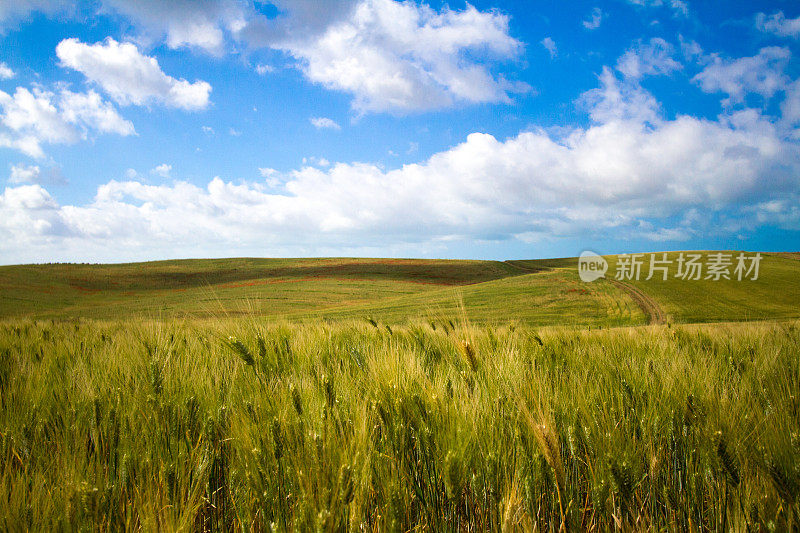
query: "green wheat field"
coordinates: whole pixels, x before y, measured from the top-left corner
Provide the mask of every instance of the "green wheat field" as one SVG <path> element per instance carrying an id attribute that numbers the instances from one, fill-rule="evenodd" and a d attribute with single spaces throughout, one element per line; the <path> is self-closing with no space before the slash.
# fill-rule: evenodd
<path id="1" fill-rule="evenodd" d="M 764 254 L 758 280 L 579 281 L 576 258 L 528 261 L 444 261 L 377 259 L 235 259 L 171 261 L 115 265 L 56 264 L 0 266 L 0 531 L 791 531 L 800 529 L 800 254 Z M 608 257 L 610 279 L 619 258 Z"/>

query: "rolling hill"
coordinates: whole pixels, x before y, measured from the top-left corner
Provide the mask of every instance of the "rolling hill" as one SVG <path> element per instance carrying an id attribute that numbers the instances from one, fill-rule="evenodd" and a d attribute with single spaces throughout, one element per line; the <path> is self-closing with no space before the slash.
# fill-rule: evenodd
<path id="1" fill-rule="evenodd" d="M 105 265 L 71 264 L 0 266 L 0 318 L 88 318 L 105 319 L 134 317 L 159 318 L 176 316 L 197 318 L 259 316 L 298 320 L 360 318 L 370 317 L 390 324 L 414 319 L 446 321 L 465 317 L 476 323 L 518 322 L 544 325 L 571 324 L 598 326 L 636 325 L 651 322 L 705 322 L 797 318 L 800 314 L 800 256 L 796 254 L 764 254 L 757 281 L 659 279 L 645 280 L 647 264 L 640 279 L 620 282 L 613 279 L 619 257 L 610 255 L 607 278 L 584 284 L 577 275 L 577 258 L 507 261 L 481 261 L 335 258 L 327 259 L 256 259 L 252 258 L 180 260 Z M 667 255 L 674 262 L 678 252 Z"/>

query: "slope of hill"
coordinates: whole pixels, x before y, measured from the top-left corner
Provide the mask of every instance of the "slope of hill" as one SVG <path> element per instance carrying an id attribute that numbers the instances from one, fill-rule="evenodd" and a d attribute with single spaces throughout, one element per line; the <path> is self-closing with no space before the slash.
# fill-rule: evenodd
<path id="1" fill-rule="evenodd" d="M 186 313 L 197 316 L 235 315 L 246 313 L 273 315 L 320 310 L 332 306 L 347 306 L 372 302 L 389 297 L 423 292 L 437 288 L 478 283 L 523 274 L 520 270 L 501 262 L 386 259 L 242 259 L 183 260 L 107 265 L 65 264 L 0 266 L 0 317 L 23 316 L 54 318 L 75 316 L 101 318 L 137 315 L 158 316 L 164 314 Z"/>
<path id="2" fill-rule="evenodd" d="M 640 280 L 614 281 L 619 257 L 608 256 L 607 279 L 588 283 L 579 281 L 576 258 L 509 261 L 468 261 L 388 259 L 227 259 L 181 260 L 109 265 L 64 264 L 0 266 L 0 318 L 121 318 L 251 316 L 278 317 L 301 320 L 373 317 L 388 324 L 413 319 L 455 321 L 463 316 L 476 323 L 517 321 L 532 324 L 631 325 L 652 322 L 704 322 L 795 318 L 800 316 L 800 262 L 798 254 L 763 254 L 758 280 L 681 280 L 672 275 L 664 282 L 658 275 L 646 281 L 649 254 L 645 255 Z M 670 261 L 676 262 L 678 252 L 667 254 Z"/>
<path id="3" fill-rule="evenodd" d="M 665 281 L 661 272 L 656 271 L 649 281 L 650 253 L 644 254 L 639 279 L 625 280 L 617 283 L 618 288 L 629 293 L 645 311 L 654 304 L 658 309 L 650 310 L 652 321 L 668 321 L 684 323 L 788 319 L 800 317 L 800 253 L 762 253 L 757 279 L 753 280 L 744 275 L 742 280 L 737 280 L 734 271 L 738 252 L 722 252 L 730 255 L 729 279 L 707 279 L 709 256 L 719 252 L 698 251 L 704 268 L 698 280 L 676 278 L 679 252 L 667 252 L 668 275 Z M 515 265 L 535 270 L 551 268 L 568 271 L 572 277 L 577 277 L 578 258 L 553 259 L 509 262 Z M 604 256 L 608 263 L 607 279 L 614 280 L 618 271 L 619 256 Z M 661 252 L 653 254 L 657 260 L 663 259 Z M 752 257 L 755 253 L 745 253 L 746 257 Z M 637 293 L 643 297 L 644 302 L 637 297 Z"/>

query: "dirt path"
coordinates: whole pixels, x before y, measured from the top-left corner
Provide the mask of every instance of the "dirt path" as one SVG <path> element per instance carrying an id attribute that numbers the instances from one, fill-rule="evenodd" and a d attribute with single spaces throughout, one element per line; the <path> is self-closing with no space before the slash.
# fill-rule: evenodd
<path id="1" fill-rule="evenodd" d="M 658 303 L 652 298 L 639 289 L 632 285 L 612 278 L 606 279 L 618 288 L 626 292 L 642 310 L 646 316 L 649 324 L 663 324 L 667 321 L 665 313 Z"/>
<path id="2" fill-rule="evenodd" d="M 628 294 L 641 309 L 645 315 L 649 324 L 663 324 L 667 322 L 666 314 L 660 306 L 657 301 L 639 289 L 627 283 L 611 278 L 605 278 L 615 286 Z M 506 263 L 520 270 L 531 273 L 540 272 L 544 270 L 553 270 L 547 267 L 538 270 L 532 269 L 507 261 Z"/>

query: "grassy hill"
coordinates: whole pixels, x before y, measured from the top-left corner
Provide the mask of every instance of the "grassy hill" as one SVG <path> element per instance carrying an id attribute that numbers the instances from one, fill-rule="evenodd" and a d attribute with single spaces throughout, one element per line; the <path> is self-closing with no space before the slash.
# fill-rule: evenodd
<path id="1" fill-rule="evenodd" d="M 255 259 L 249 258 L 164 261 L 110 265 L 64 264 L 0 266 L 0 318 L 24 317 L 41 318 L 211 317 L 252 315 L 302 320 L 322 317 L 330 319 L 370 317 L 393 325 L 412 319 L 447 322 L 465 317 L 476 323 L 520 322 L 543 325 L 560 324 L 607 326 L 643 324 L 652 321 L 699 322 L 797 318 L 800 314 L 800 254 L 763 254 L 759 280 L 688 281 L 674 278 L 646 280 L 648 265 L 646 255 L 640 281 L 615 282 L 618 257 L 609 255 L 607 279 L 585 284 L 578 279 L 576 258 L 517 261 L 466 261 L 394 259 Z M 674 261 L 678 253 L 669 253 L 668 258 Z"/>
<path id="2" fill-rule="evenodd" d="M 347 306 L 371 302 L 388 297 L 418 293 L 437 288 L 483 282 L 521 274 L 519 270 L 502 262 L 372 259 L 245 259 L 182 260 L 110 265 L 63 264 L 6 266 L 0 268 L 0 316 L 64 317 L 77 316 L 103 318 L 136 315 L 188 314 L 202 316 L 231 315 L 257 313 L 276 315 L 315 311 L 332 306 Z"/>

